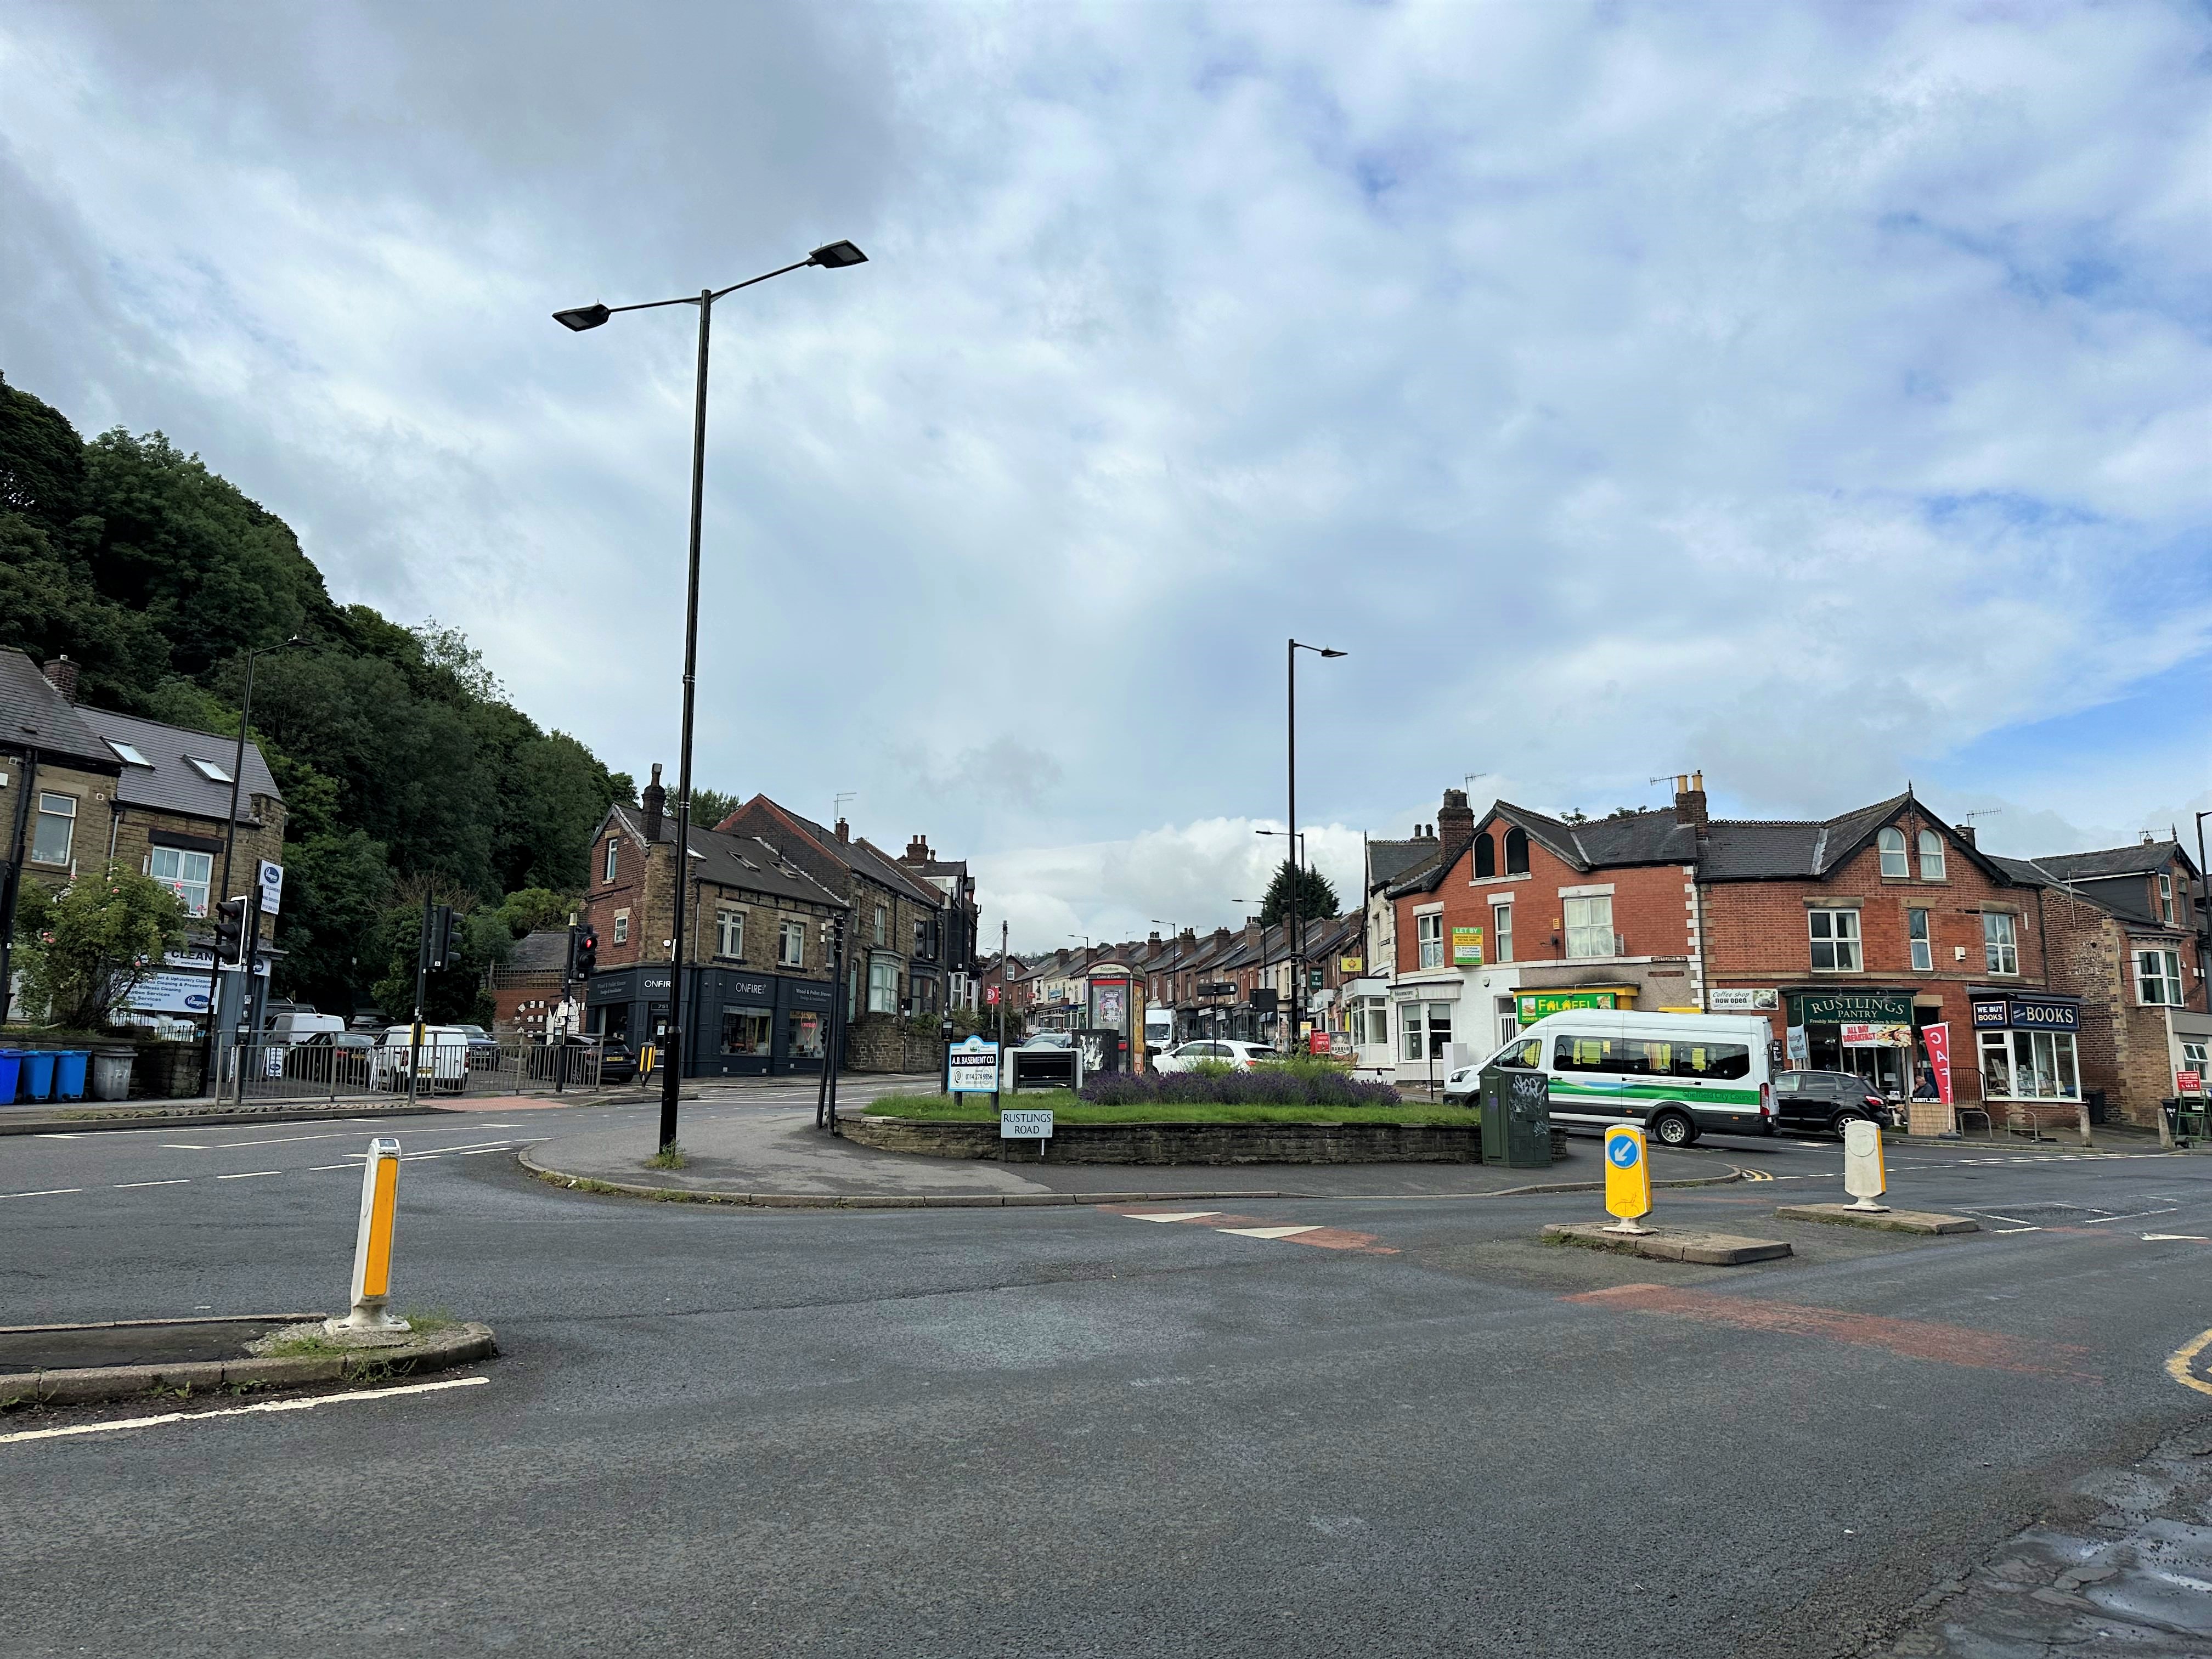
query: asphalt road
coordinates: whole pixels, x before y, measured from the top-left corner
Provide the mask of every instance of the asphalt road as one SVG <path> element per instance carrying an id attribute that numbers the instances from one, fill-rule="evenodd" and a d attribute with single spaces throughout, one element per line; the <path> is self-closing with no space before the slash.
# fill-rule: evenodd
<path id="1" fill-rule="evenodd" d="M 489 1321 L 504 1351 L 475 1386 L 0 1447 L 0 1655 L 724 1651 L 873 1655 L 1487 1655 L 1804 1656 L 1887 1652 L 1933 1587 L 1962 1577 L 2038 1518 L 2069 1517 L 2156 1443 L 2207 1425 L 2212 1401 L 2166 1375 L 2167 1358 L 2212 1322 L 2212 1159 L 1893 1151 L 1893 1201 L 1980 1213 L 1987 1234 L 1931 1241 L 1772 1220 L 1772 1204 L 1841 1196 L 1832 1143 L 1712 1148 L 1775 1179 L 1662 1195 L 1659 1219 L 1791 1239 L 1794 1260 L 1723 1271 L 1539 1245 L 1542 1222 L 1594 1217 L 1591 1197 L 1273 1200 L 1177 1221 L 1082 1209 L 759 1213 L 561 1194 L 520 1174 L 511 1152 L 578 1121 L 574 1109 L 389 1122 L 405 1150 L 394 1303 Z M 0 1139 L 0 1323 L 338 1307 L 347 1282 L 363 1128 L 310 1124 Z"/>

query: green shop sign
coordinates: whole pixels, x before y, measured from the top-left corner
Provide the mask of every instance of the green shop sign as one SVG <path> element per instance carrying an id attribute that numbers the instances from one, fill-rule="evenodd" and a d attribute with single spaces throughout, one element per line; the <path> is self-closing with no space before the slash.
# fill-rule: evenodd
<path id="1" fill-rule="evenodd" d="M 1912 998 L 1911 993 L 1793 993 L 1790 997 L 1790 1024 L 1911 1024 L 1912 1015 Z"/>
<path id="2" fill-rule="evenodd" d="M 1571 1009 L 1615 1009 L 1618 1006 L 1618 992 L 1608 990 L 1596 991 L 1546 991 L 1517 993 L 1516 998 L 1517 1020 L 1524 1027 L 1546 1016 Z"/>

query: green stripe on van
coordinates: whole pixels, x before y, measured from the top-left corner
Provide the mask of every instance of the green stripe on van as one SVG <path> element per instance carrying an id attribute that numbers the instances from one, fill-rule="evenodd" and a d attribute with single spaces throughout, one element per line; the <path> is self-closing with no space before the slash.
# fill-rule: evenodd
<path id="1" fill-rule="evenodd" d="M 1726 1087 L 1685 1079 L 1668 1085 L 1637 1083 L 1595 1088 L 1555 1078 L 1550 1082 L 1550 1094 L 1553 1099 L 1604 1101 L 1674 1099 L 1692 1105 L 1700 1103 L 1743 1105 L 1756 1109 L 1761 1101 L 1759 1090 Z"/>

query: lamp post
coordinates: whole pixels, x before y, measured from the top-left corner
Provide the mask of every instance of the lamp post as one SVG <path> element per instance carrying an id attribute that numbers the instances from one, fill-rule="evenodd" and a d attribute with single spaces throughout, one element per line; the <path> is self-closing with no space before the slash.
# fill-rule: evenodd
<path id="1" fill-rule="evenodd" d="M 684 1036 L 686 928 L 685 898 L 687 887 L 703 487 L 703 451 L 706 425 L 712 304 L 730 294 L 801 268 L 842 269 L 866 262 L 866 257 L 852 241 L 841 240 L 817 248 L 806 258 L 728 287 L 673 299 L 611 307 L 600 303 L 554 313 L 554 319 L 577 333 L 601 326 L 618 313 L 687 304 L 699 307 L 679 763 L 670 1025 L 665 1038 L 673 1060 L 664 1073 L 658 1146 L 665 1151 L 676 1142 Z"/>
<path id="2" fill-rule="evenodd" d="M 251 716 L 255 665 L 258 657 L 305 646 L 306 639 L 296 635 L 275 646 L 248 649 L 244 653 L 246 668 L 238 736 L 233 766 L 219 899 L 228 900 L 233 876 L 237 823 L 245 756 Z M 220 944 L 210 948 L 208 1049 L 204 1069 L 206 1078 L 213 1078 L 218 1049 Z M 242 1024 L 250 1003 L 252 985 L 241 981 L 240 1016 Z M 258 932 L 258 902 L 246 911 L 246 921 Z M 240 957 L 241 969 L 251 957 L 241 938 Z M 209 908 L 213 909 L 218 897 L 211 896 Z"/>
<path id="3" fill-rule="evenodd" d="M 1339 659 L 1347 654 L 1340 650 L 1304 644 L 1292 638 L 1286 644 L 1287 728 L 1287 796 L 1286 833 L 1296 833 L 1296 717 L 1295 675 L 1297 652 L 1304 649 L 1325 659 Z M 1304 987 L 1304 940 L 1298 907 L 1298 881 L 1295 869 L 1290 891 L 1286 946 L 1291 960 L 1292 982 L 1289 1023 L 1290 1041 L 1294 1046 L 1301 1036 L 1299 1011 Z"/>

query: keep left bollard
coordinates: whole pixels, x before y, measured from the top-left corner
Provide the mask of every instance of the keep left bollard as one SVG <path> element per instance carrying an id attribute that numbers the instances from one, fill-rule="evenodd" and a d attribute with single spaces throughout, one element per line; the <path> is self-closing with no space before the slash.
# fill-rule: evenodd
<path id="1" fill-rule="evenodd" d="M 1863 1118 L 1852 1120 L 1844 1126 L 1844 1189 L 1854 1196 L 1855 1201 L 1845 1208 L 1860 1212 L 1887 1212 L 1887 1206 L 1875 1201 L 1886 1192 L 1886 1174 L 1880 1128 L 1873 1122 Z"/>
<path id="2" fill-rule="evenodd" d="M 352 1310 L 347 1318 L 325 1322 L 328 1331 L 408 1331 L 409 1323 L 386 1311 L 401 1148 L 394 1138 L 373 1139 L 365 1165 L 352 1285 Z"/>

